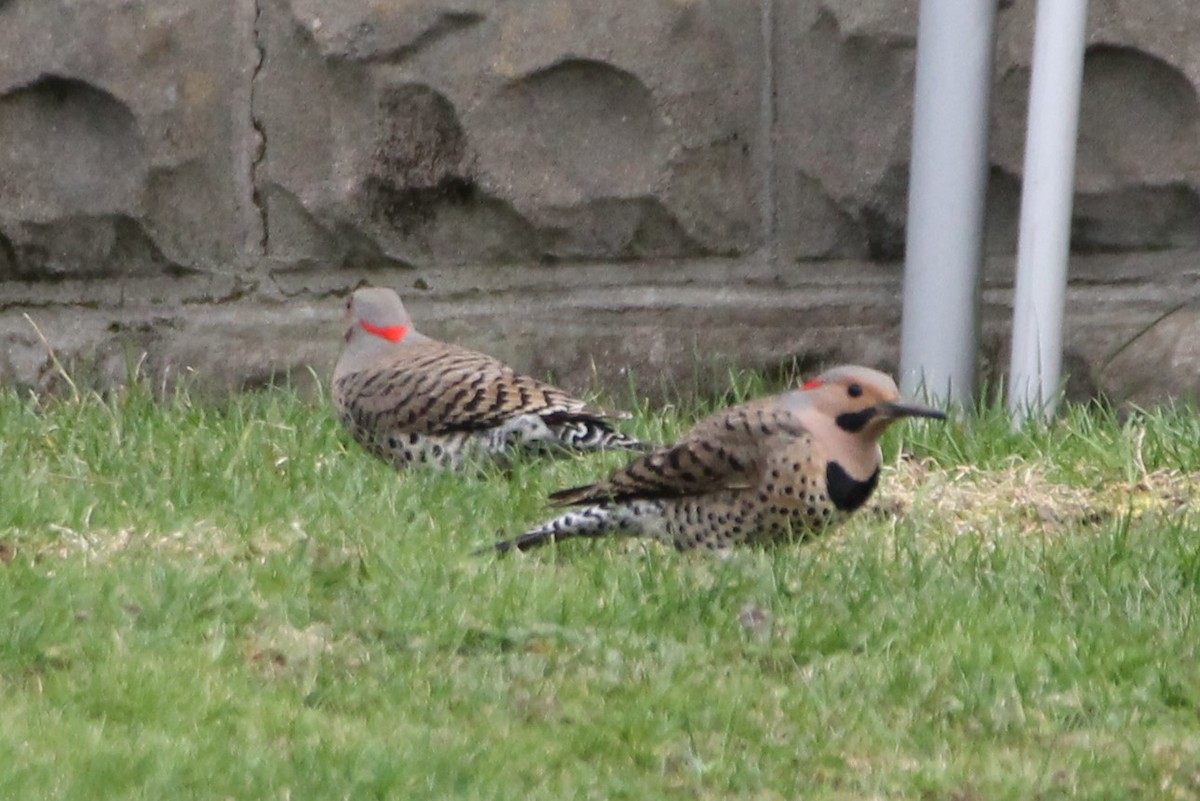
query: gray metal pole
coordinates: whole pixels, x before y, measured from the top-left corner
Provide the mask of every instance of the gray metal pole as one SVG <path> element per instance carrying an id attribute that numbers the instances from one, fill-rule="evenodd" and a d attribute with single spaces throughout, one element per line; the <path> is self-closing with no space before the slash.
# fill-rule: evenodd
<path id="1" fill-rule="evenodd" d="M 1086 33 L 1087 0 L 1040 0 L 1037 5 L 1020 219 L 1008 403 L 1010 412 L 1017 423 L 1030 414 L 1052 415 L 1056 405 L 1061 373 L 1064 309 L 1068 270 L 1077 131 Z"/>
<path id="2" fill-rule="evenodd" d="M 974 383 L 978 328 L 978 290 L 982 253 L 988 165 L 988 111 L 992 72 L 996 0 L 920 0 L 901 342 L 901 386 L 909 393 L 925 392 L 930 398 L 969 404 Z"/>

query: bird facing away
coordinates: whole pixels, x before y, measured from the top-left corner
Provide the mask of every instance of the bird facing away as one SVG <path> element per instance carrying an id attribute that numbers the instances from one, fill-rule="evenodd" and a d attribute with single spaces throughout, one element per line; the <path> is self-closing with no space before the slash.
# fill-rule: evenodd
<path id="1" fill-rule="evenodd" d="M 354 292 L 346 305 L 344 338 L 347 344 L 334 370 L 332 399 L 340 421 L 366 450 L 399 469 L 418 463 L 459 470 L 469 463 L 503 462 L 513 451 L 544 452 L 578 452 L 611 449 L 648 450 L 648 446 L 613 429 L 607 412 L 596 409 L 552 386 L 517 373 L 493 357 L 426 337 L 417 331 L 396 292 L 385 288 L 363 288 Z"/>
<path id="2" fill-rule="evenodd" d="M 946 418 L 939 410 L 900 403 L 896 384 L 889 376 L 867 367 L 837 366 L 793 390 L 726 408 L 702 420 L 676 443 L 642 455 L 597 483 L 552 494 L 555 505 L 577 507 L 514 539 L 497 542 L 493 550 L 527 549 L 557 540 L 614 534 L 649 537 L 674 544 L 681 551 L 699 548 L 724 549 L 741 544 L 762 544 L 803 537 L 837 524 L 865 503 L 878 483 L 882 458 L 878 440 L 889 424 L 903 417 Z"/>

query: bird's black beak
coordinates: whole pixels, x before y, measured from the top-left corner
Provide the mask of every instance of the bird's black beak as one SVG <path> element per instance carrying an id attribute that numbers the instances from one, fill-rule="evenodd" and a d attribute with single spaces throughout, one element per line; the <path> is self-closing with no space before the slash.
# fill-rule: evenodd
<path id="1" fill-rule="evenodd" d="M 890 402 L 882 402 L 876 405 L 879 415 L 889 419 L 896 419 L 904 417 L 922 417 L 940 420 L 945 420 L 948 416 L 940 410 L 923 406 Z"/>

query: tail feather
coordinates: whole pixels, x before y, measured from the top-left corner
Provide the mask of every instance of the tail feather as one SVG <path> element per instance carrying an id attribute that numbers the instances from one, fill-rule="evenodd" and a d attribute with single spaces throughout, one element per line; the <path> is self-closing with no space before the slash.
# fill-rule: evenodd
<path id="1" fill-rule="evenodd" d="M 505 553 L 514 549 L 524 551 L 550 543 L 575 538 L 604 536 L 618 531 L 622 527 L 609 508 L 598 506 L 590 506 L 563 514 L 514 538 L 503 540 L 475 552 L 476 556 L 487 553 Z"/>
<path id="2" fill-rule="evenodd" d="M 555 491 L 548 496 L 552 506 L 559 507 L 576 505 L 590 497 L 596 488 L 596 484 L 588 484 Z"/>
<path id="3" fill-rule="evenodd" d="M 608 434 L 602 441 L 599 449 L 608 450 L 629 450 L 643 453 L 652 451 L 658 447 L 654 444 L 641 441 L 631 436 L 615 431 Z"/>
<path id="4" fill-rule="evenodd" d="M 546 420 L 561 445 L 572 451 L 629 450 L 643 452 L 653 450 L 656 446 L 641 441 L 634 437 L 615 430 L 607 420 L 595 418 L 580 418 L 566 419 L 561 418 Z"/>

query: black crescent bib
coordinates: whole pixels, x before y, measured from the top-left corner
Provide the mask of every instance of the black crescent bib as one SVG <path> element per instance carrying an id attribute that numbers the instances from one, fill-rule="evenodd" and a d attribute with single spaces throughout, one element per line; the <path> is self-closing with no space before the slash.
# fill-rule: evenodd
<path id="1" fill-rule="evenodd" d="M 843 512 L 853 512 L 863 505 L 877 486 L 881 469 L 878 466 L 868 479 L 861 481 L 854 479 L 835 461 L 829 461 L 826 470 L 826 484 L 829 497 L 837 509 Z"/>

